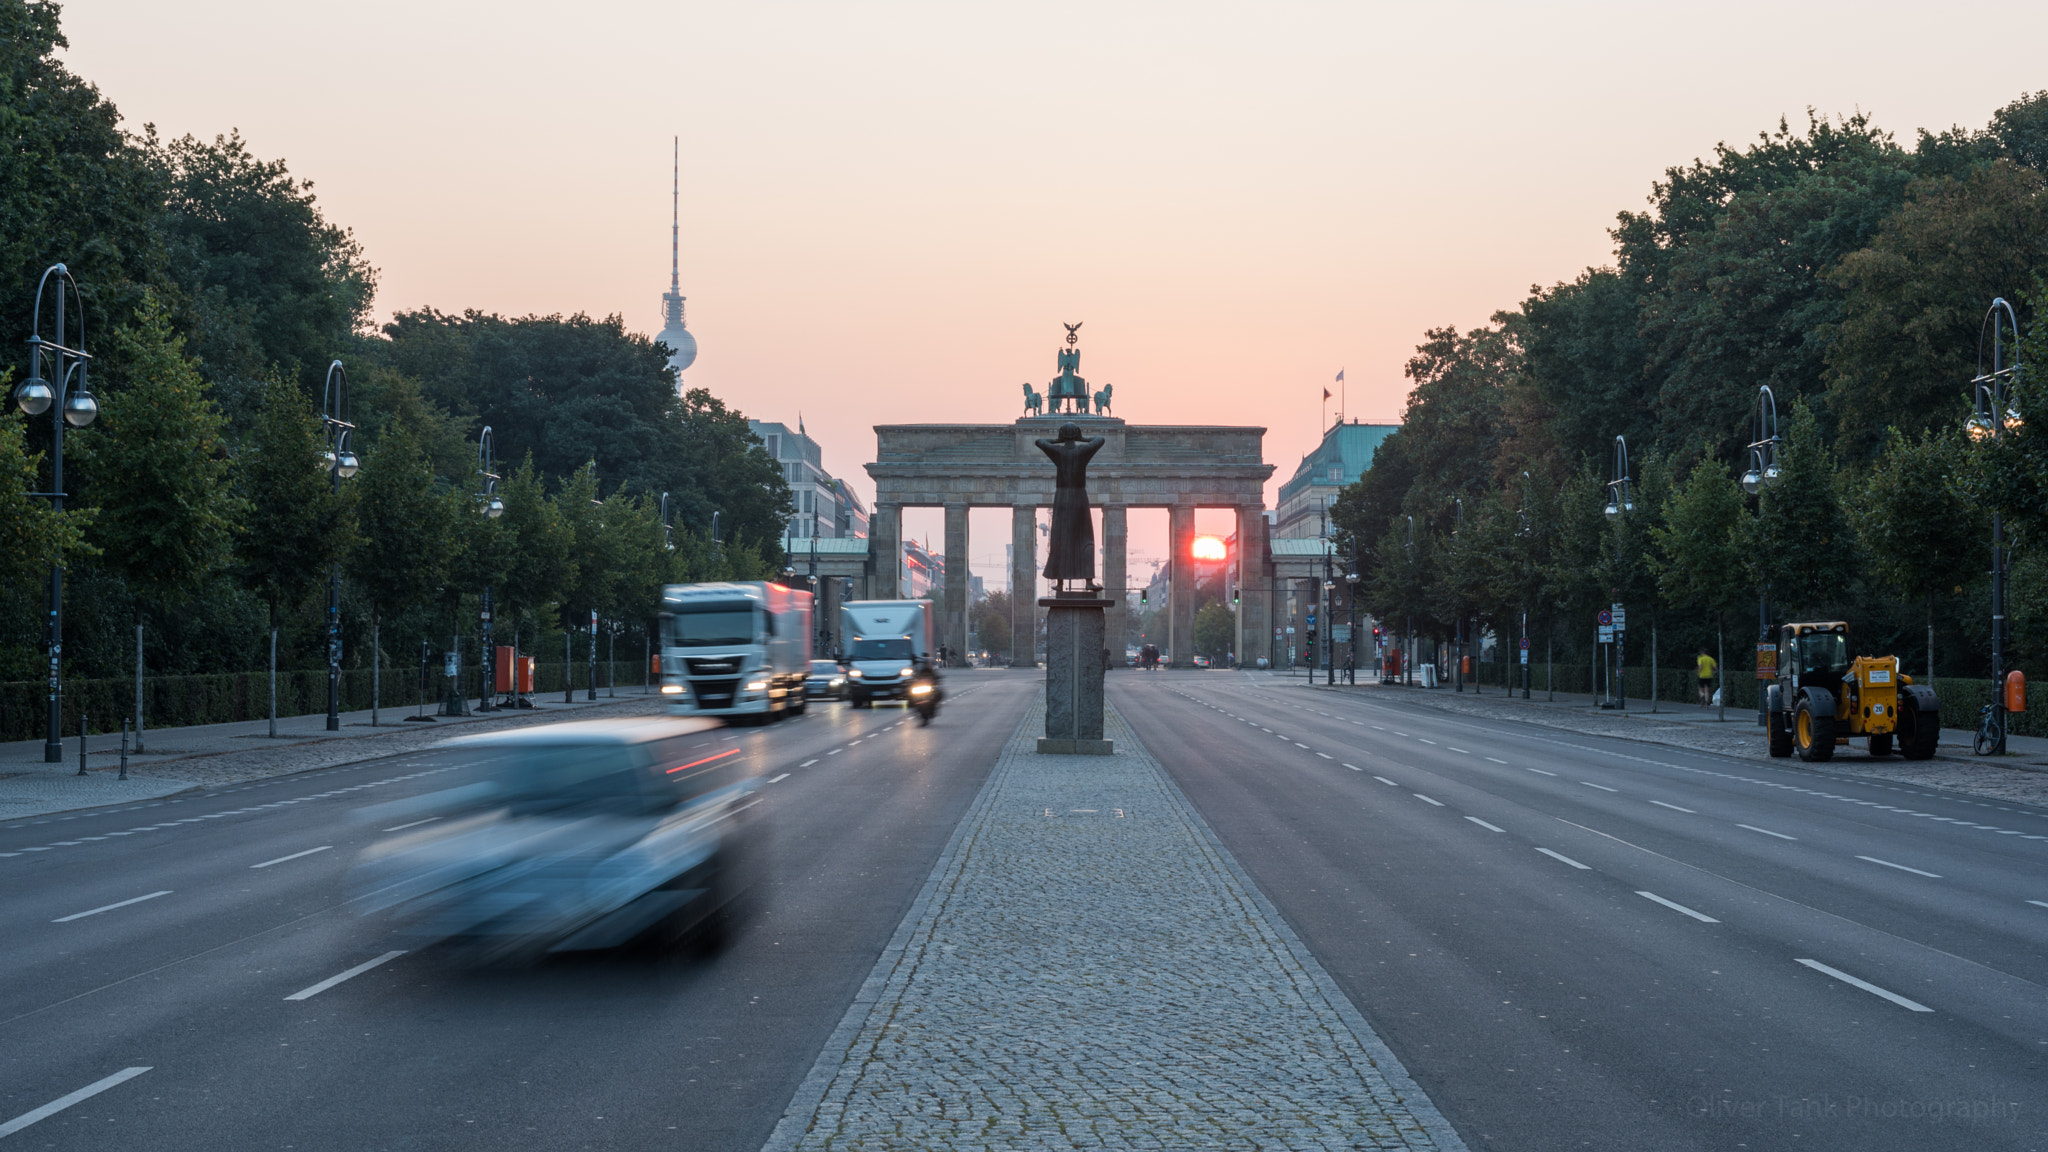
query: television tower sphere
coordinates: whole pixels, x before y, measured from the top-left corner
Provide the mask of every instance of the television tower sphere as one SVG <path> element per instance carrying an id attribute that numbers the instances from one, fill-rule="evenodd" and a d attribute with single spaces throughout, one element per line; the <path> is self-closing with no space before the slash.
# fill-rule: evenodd
<path id="1" fill-rule="evenodd" d="M 689 368 L 697 358 L 698 348 L 696 338 L 683 324 L 679 299 L 677 305 L 669 318 L 669 322 L 656 337 L 657 341 L 667 346 L 672 352 L 668 365 L 680 372 Z"/>

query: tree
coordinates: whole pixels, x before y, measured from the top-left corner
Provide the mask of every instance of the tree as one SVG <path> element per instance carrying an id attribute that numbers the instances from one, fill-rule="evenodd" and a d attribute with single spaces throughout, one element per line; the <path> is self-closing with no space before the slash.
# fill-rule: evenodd
<path id="1" fill-rule="evenodd" d="M 280 615 L 300 608 L 329 580 L 333 565 L 345 555 L 354 535 L 345 501 L 333 491 L 329 470 L 322 458 L 325 444 L 321 420 L 299 388 L 277 376 L 266 382 L 254 425 L 239 458 L 240 495 L 248 512 L 235 550 L 242 581 L 268 608 L 270 638 L 271 734 L 275 736 L 276 646 Z"/>
<path id="2" fill-rule="evenodd" d="M 1989 549 L 1989 531 L 1982 505 L 1964 495 L 1958 476 L 1970 456 L 1960 434 L 1952 430 L 1907 440 L 1897 428 L 1888 429 L 1883 450 L 1849 505 L 1850 519 L 1859 535 L 1868 570 L 1880 584 L 1908 600 L 1925 603 L 1929 638 L 1928 677 L 1933 678 L 1934 656 L 1932 646 L 1934 597 L 1957 586 L 1957 560 Z"/>
<path id="3" fill-rule="evenodd" d="M 43 454 L 27 452 L 24 419 L 18 410 L 0 412 L 0 582 L 28 581 L 47 575 L 51 567 L 92 552 L 84 531 L 96 514 L 92 509 L 77 509 L 54 513 L 46 502 L 30 494 L 42 488 L 37 479 Z M 0 372 L 0 389 L 12 383 Z"/>
<path id="4" fill-rule="evenodd" d="M 574 531 L 562 521 L 558 504 L 548 498 L 530 453 L 499 491 L 506 509 L 498 522 L 505 535 L 509 557 L 498 600 L 501 612 L 514 616 L 514 643 L 517 647 L 518 626 L 526 617 L 536 617 L 559 602 L 577 578 L 577 566 L 573 557 Z"/>
<path id="5" fill-rule="evenodd" d="M 1836 493 L 1833 463 L 1811 406 L 1804 399 L 1794 404 L 1779 455 L 1781 482 L 1761 492 L 1758 517 L 1748 523 L 1745 554 L 1754 584 L 1769 584 L 1773 601 L 1783 607 L 1779 615 L 1786 618 L 1820 612 L 1851 599 L 1859 566 L 1855 536 Z"/>
<path id="6" fill-rule="evenodd" d="M 781 536 L 796 507 L 780 466 L 750 431 L 743 415 L 729 408 L 706 389 L 696 388 L 683 395 L 674 428 L 678 458 L 686 463 L 684 482 L 675 488 L 683 493 L 682 509 L 686 523 L 708 528 L 713 510 L 721 511 L 723 532 L 727 540 L 752 542 L 771 566 L 782 563 Z"/>
<path id="7" fill-rule="evenodd" d="M 230 466 L 224 441 L 226 419 L 206 393 L 195 363 L 184 355 L 184 341 L 171 331 L 167 310 L 150 291 L 133 323 L 114 330 L 109 349 L 124 363 L 126 386 L 106 392 L 96 424 L 73 434 L 89 501 L 97 511 L 90 535 L 106 567 L 120 576 L 134 596 L 136 748 L 143 750 L 146 715 L 143 692 L 145 611 L 179 605 L 233 558 L 233 536 L 247 505 L 229 482 Z"/>
<path id="8" fill-rule="evenodd" d="M 1219 604 L 1210 604 L 1200 609 L 1195 615 L 1193 623 L 1194 645 L 1197 652 L 1215 658 L 1225 658 L 1231 655 L 1235 644 L 1236 616 L 1227 608 Z"/>
<path id="9" fill-rule="evenodd" d="M 981 649 L 993 653 L 1006 654 L 1010 652 L 1012 630 L 1010 621 L 1011 599 L 1007 590 L 987 594 L 973 609 L 974 627 Z M 1114 656 L 1120 658 L 1124 637 L 1114 637 L 1111 641 Z"/>
<path id="10" fill-rule="evenodd" d="M 371 725 L 376 725 L 381 692 L 381 624 L 387 616 L 437 598 L 448 579 L 458 543 L 456 517 L 463 514 L 462 499 L 440 490 L 415 432 L 404 424 L 389 427 L 370 448 L 356 477 L 351 481 L 360 543 L 349 555 L 347 569 L 351 583 L 371 606 L 373 687 Z"/>

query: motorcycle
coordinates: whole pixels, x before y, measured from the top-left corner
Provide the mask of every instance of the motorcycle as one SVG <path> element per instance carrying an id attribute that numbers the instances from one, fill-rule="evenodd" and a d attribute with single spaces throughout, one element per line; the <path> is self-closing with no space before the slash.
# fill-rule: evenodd
<path id="1" fill-rule="evenodd" d="M 920 727 L 927 726 L 935 716 L 944 694 L 933 671 L 928 668 L 921 671 L 909 687 L 907 700 L 910 708 L 918 714 Z"/>

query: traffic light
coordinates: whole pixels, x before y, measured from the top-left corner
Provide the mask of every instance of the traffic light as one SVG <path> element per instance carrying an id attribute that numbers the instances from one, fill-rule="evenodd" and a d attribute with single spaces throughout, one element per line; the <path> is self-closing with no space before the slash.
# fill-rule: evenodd
<path id="1" fill-rule="evenodd" d="M 1149 589 L 1141 589 L 1140 599 L 1141 603 L 1141 608 L 1147 605 L 1149 598 Z"/>
<path id="2" fill-rule="evenodd" d="M 1239 591 L 1233 588 L 1232 599 L 1232 607 L 1235 611 L 1239 606 L 1240 600 Z"/>

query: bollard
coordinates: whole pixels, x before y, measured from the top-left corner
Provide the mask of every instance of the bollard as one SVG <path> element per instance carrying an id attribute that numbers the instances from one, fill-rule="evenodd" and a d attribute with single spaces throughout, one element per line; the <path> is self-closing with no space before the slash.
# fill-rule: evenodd
<path id="1" fill-rule="evenodd" d="M 87 776 L 86 717 L 81 713 L 78 776 Z"/>
<path id="2" fill-rule="evenodd" d="M 124 781 L 128 779 L 129 726 L 131 721 L 124 717 L 123 726 L 120 759 L 120 769 L 118 779 Z"/>

